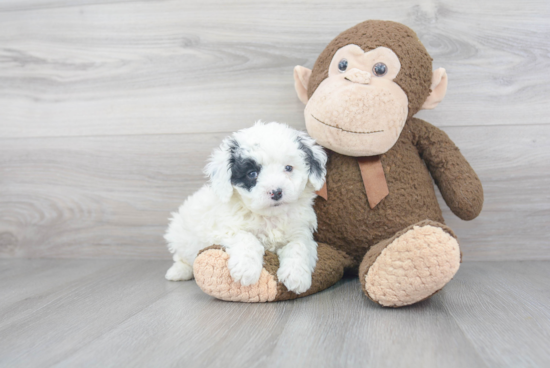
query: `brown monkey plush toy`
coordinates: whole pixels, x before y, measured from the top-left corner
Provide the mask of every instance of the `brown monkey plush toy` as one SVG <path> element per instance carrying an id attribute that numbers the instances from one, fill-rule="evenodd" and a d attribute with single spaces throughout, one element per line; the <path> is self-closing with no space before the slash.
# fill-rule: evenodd
<path id="1" fill-rule="evenodd" d="M 294 69 L 295 87 L 299 98 L 305 105 L 305 120 L 308 133 L 329 152 L 326 183 L 315 203 L 318 220 L 318 261 L 312 277 L 312 286 L 307 292 L 298 295 L 288 291 L 277 279 L 278 260 L 275 254 L 267 251 L 261 278 L 257 284 L 245 287 L 231 281 L 226 265 L 228 255 L 219 247 L 210 247 L 203 251 L 195 261 L 194 270 L 198 285 L 210 295 L 226 300 L 256 302 L 287 300 L 312 294 L 334 285 L 345 273 L 358 274 L 364 293 L 373 301 L 383 306 L 396 307 L 412 304 L 427 298 L 443 288 L 457 272 L 462 258 L 456 236 L 445 224 L 436 198 L 432 177 L 450 209 L 463 220 L 471 220 L 479 215 L 483 202 L 483 189 L 476 174 L 457 148 L 444 132 L 424 121 L 413 117 L 420 109 L 432 109 L 443 99 L 448 84 L 445 69 L 432 70 L 432 59 L 413 31 L 404 25 L 388 21 L 365 21 L 341 33 L 328 45 L 318 58 L 312 70 L 299 66 Z"/>

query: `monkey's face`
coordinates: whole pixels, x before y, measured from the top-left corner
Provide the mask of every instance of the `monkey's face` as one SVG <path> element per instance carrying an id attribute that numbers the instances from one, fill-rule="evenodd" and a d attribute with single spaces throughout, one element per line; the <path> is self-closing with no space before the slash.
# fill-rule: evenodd
<path id="1" fill-rule="evenodd" d="M 342 154 L 352 156 L 370 156 L 385 153 L 395 144 L 407 119 L 408 111 L 408 99 L 406 93 L 394 81 L 402 66 L 396 54 L 390 48 L 380 47 L 365 53 L 359 46 L 351 44 L 339 49 L 333 57 L 328 70 L 328 77 L 318 87 L 307 103 L 305 110 L 305 120 L 308 133 L 321 145 Z"/>
<path id="2" fill-rule="evenodd" d="M 432 59 L 412 29 L 404 25 L 390 21 L 368 20 L 346 30 L 331 41 L 318 57 L 312 70 L 301 66 L 294 67 L 295 89 L 300 100 L 306 105 L 305 118 L 307 130 L 322 146 L 345 155 L 358 157 L 382 154 L 391 149 L 397 140 L 407 120 L 421 109 L 433 109 L 443 100 L 447 87 L 447 76 L 443 67 L 432 72 Z"/>

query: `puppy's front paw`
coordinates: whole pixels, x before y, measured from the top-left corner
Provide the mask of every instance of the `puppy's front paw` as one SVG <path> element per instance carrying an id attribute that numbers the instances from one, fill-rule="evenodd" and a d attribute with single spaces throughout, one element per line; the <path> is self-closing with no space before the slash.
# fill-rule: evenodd
<path id="1" fill-rule="evenodd" d="M 263 266 L 263 257 L 256 254 L 231 253 L 227 264 L 230 274 L 233 280 L 240 283 L 243 286 L 248 286 L 257 283 L 260 277 Z"/>
<path id="2" fill-rule="evenodd" d="M 287 264 L 282 264 L 277 273 L 278 280 L 284 284 L 290 292 L 291 290 L 297 294 L 303 293 L 311 288 L 312 280 L 312 273 L 304 267 L 302 266 Z"/>

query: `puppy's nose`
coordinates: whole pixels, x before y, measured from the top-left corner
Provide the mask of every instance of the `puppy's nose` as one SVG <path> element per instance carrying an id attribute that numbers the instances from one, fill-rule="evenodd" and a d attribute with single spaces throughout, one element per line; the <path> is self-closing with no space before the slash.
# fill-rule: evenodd
<path id="1" fill-rule="evenodd" d="M 277 188 L 277 189 L 271 191 L 271 199 L 277 201 L 282 198 L 282 190 L 281 188 Z"/>

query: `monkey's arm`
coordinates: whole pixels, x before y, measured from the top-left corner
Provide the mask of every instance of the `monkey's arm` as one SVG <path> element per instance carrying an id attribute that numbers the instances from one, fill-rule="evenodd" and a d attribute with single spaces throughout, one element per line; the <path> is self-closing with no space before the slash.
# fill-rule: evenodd
<path id="1" fill-rule="evenodd" d="M 438 128 L 422 120 L 413 118 L 411 126 L 416 146 L 422 158 L 425 162 L 446 203 L 455 215 L 464 220 L 471 220 L 477 217 L 482 209 L 484 198 L 482 185 L 477 175 L 456 146 L 447 135 L 447 134 Z"/>

